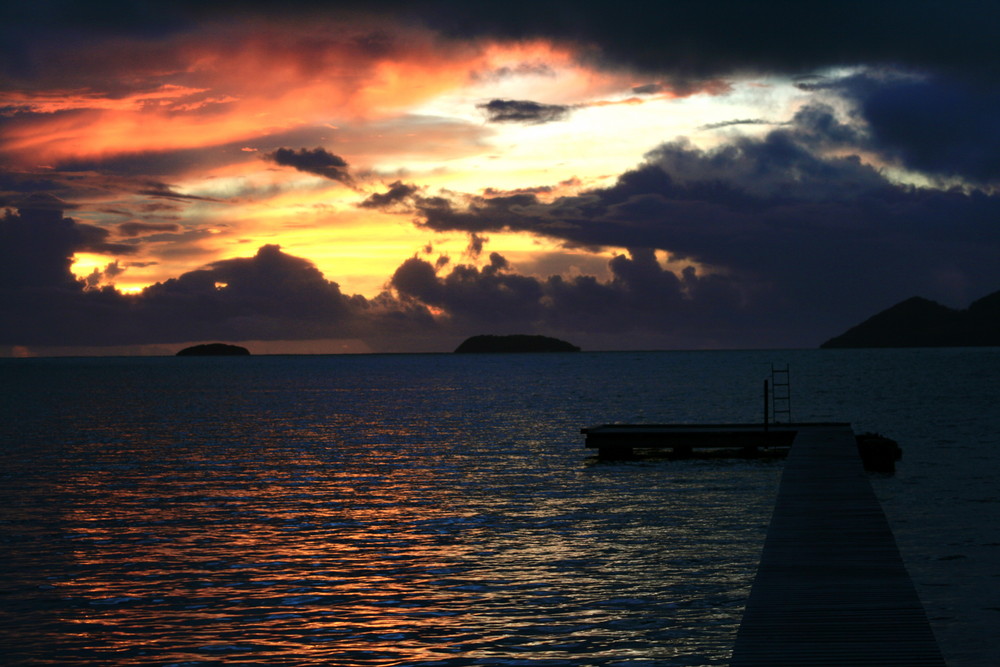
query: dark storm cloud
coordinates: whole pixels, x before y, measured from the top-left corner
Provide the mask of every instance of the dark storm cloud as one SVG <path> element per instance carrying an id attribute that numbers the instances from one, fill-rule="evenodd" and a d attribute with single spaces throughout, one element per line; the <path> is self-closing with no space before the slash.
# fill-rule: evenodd
<path id="1" fill-rule="evenodd" d="M 3 282 L 8 285 L 17 284 L 66 285 L 73 281 L 69 268 L 72 255 L 77 252 L 86 252 L 114 254 L 132 254 L 137 249 L 133 246 L 109 242 L 110 231 L 63 217 L 63 210 L 69 207 L 59 199 L 47 194 L 35 194 L 21 200 L 16 212 L 6 211 L 3 220 L 3 235 L 0 241 L 0 264 L 4 274 Z"/>
<path id="2" fill-rule="evenodd" d="M 843 79 L 802 86 L 809 90 L 832 90 L 857 103 L 857 115 L 866 123 L 869 134 L 867 147 L 897 161 L 907 168 L 936 176 L 961 178 L 978 183 L 993 183 L 1000 179 L 1000 90 L 937 77 L 863 74 Z"/>
<path id="3" fill-rule="evenodd" d="M 71 210 L 77 208 L 77 206 L 69 203 L 52 194 L 43 192 L 38 192 L 26 196 L 20 195 L 11 201 L 11 205 L 15 208 L 20 209 L 26 212 L 51 211 L 62 213 L 67 210 Z"/>
<path id="4" fill-rule="evenodd" d="M 371 299 L 343 294 L 336 282 L 328 281 L 310 261 L 284 253 L 275 245 L 265 245 L 253 256 L 215 262 L 204 268 L 152 286 L 135 298 L 136 322 L 145 332 L 145 338 L 164 342 L 206 339 L 246 340 L 250 339 L 277 340 L 332 338 L 397 338 L 403 333 L 416 336 L 433 331 L 436 325 L 425 308 L 402 303 L 386 294 Z"/>
<path id="5" fill-rule="evenodd" d="M 21 75 L 29 73 L 36 63 L 30 54 L 40 45 L 65 44 L 68 40 L 77 43 L 88 33 L 92 39 L 118 34 L 155 38 L 191 24 L 182 18 L 180 10 L 184 3 L 137 0 L 113 0 L 102 2 L 77 2 L 73 0 L 47 0 L 43 3 L 0 2 L 0 75 Z"/>
<path id="6" fill-rule="evenodd" d="M 372 299 L 345 295 L 307 260 L 283 253 L 278 246 L 263 246 L 254 256 L 219 261 L 150 287 L 138 295 L 124 295 L 101 285 L 128 269 L 116 260 L 79 281 L 70 272 L 72 253 L 89 244 L 79 224 L 61 214 L 54 201 L 42 201 L 37 208 L 6 214 L 0 229 L 0 312 L 0 343 L 12 345 L 112 345 L 216 339 L 228 340 L 357 337 L 375 341 L 417 336 L 438 341 L 496 329 L 554 333 L 574 331 L 599 335 L 644 335 L 661 345 L 690 346 L 755 341 L 758 334 L 738 325 L 725 336 L 725 325 L 748 323 L 751 312 L 739 308 L 744 287 L 735 280 L 695 275 L 691 270 L 680 277 L 660 267 L 651 249 L 637 248 L 610 261 L 611 280 L 603 282 L 587 276 L 570 279 L 521 276 L 501 254 L 493 252 L 483 268 L 460 264 L 439 276 L 449 265 L 443 256 L 434 264 L 416 257 L 401 264 L 391 280 L 393 291 Z"/>
<path id="7" fill-rule="evenodd" d="M 875 64 L 907 65 L 941 71 L 948 70 L 981 79 L 995 80 L 1000 71 L 1000 45 L 995 37 L 1000 23 L 1000 5 L 987 1 L 953 4 L 888 0 L 883 2 L 825 1 L 818 2 L 718 0 L 711 2 L 683 0 L 660 4 L 588 2 L 567 3 L 561 0 L 540 0 L 536 2 L 478 3 L 416 2 L 426 22 L 456 37 L 489 35 L 517 39 L 552 37 L 593 45 L 606 61 L 680 78 L 702 79 L 744 71 L 771 71 L 800 74 L 815 68 L 836 65 Z"/>
<path id="8" fill-rule="evenodd" d="M 81 246 L 73 221 L 51 211 L 8 213 L 0 224 L 0 345 L 114 345 L 175 342 L 206 339 L 241 340 L 289 340 L 293 339 L 396 336 L 403 332 L 415 335 L 433 330 L 435 324 L 425 308 L 401 303 L 386 295 L 373 300 L 343 294 L 336 283 L 326 280 L 310 261 L 283 253 L 278 246 L 262 246 L 254 256 L 221 261 L 152 286 L 137 295 L 125 295 L 99 284 L 120 275 L 125 269 L 116 261 L 78 281 L 70 271 L 72 252 Z"/>
<path id="9" fill-rule="evenodd" d="M 28 6 L 22 3 L 5 3 L 0 13 L 0 18 L 25 27 L 34 26 L 41 28 L 74 28 L 103 29 L 110 33 L 119 32 L 154 35 L 162 34 L 175 23 L 172 19 L 176 16 L 172 9 L 179 9 L 190 3 L 155 0 L 109 0 L 99 3 L 81 3 L 74 0 L 47 0 L 43 3 Z"/>
<path id="10" fill-rule="evenodd" d="M 326 280 L 309 261 L 282 253 L 279 246 L 262 246 L 254 257 L 224 260 L 147 288 L 138 301 L 151 321 L 159 321 L 165 334 L 177 341 L 196 333 L 195 338 L 216 336 L 230 339 L 247 338 L 306 338 L 334 328 L 338 322 L 351 326 L 350 316 L 355 306 L 364 306 L 364 300 L 354 301 L 341 293 L 337 284 Z"/>
<path id="11" fill-rule="evenodd" d="M 610 261 L 611 280 L 600 281 L 591 276 L 537 278 L 517 274 L 502 255 L 491 252 L 489 264 L 480 269 L 462 264 L 440 277 L 430 263 L 416 257 L 408 260 L 394 273 L 391 283 L 402 299 L 411 299 L 442 310 L 448 315 L 447 329 L 461 335 L 484 330 L 521 331 L 566 335 L 584 341 L 616 340 L 612 347 L 649 344 L 667 347 L 694 347 L 760 344 L 767 339 L 759 322 L 750 329 L 761 310 L 742 308 L 744 288 L 733 280 L 717 276 L 698 276 L 691 270 L 679 276 L 662 268 L 651 249 L 637 248 Z"/>
<path id="12" fill-rule="evenodd" d="M 82 248 L 84 235 L 78 225 L 72 219 L 64 217 L 55 197 L 35 196 L 34 204 L 27 202 L 16 212 L 6 211 L 0 223 L 0 285 L 5 291 L 22 287 L 76 289 L 76 282 L 70 270 L 73 254 Z"/>
<path id="13" fill-rule="evenodd" d="M 573 107 L 565 105 L 542 104 L 535 101 L 495 99 L 476 106 L 486 114 L 487 122 L 498 123 L 509 123 L 542 124 L 566 119 Z"/>
<path id="14" fill-rule="evenodd" d="M 22 172 L 11 172 L 0 169 L 0 206 L 8 206 L 17 207 L 17 203 L 24 193 L 38 193 L 58 191 L 62 186 L 59 182 L 51 178 L 49 174 L 38 174 Z"/>
<path id="15" fill-rule="evenodd" d="M 840 89 L 860 102 L 860 115 L 870 124 L 872 146 L 907 167 L 941 177 L 954 177 L 978 183 L 995 183 L 1000 171 L 1000 140 L 997 85 L 1000 79 L 1000 4 L 984 1 L 954 5 L 896 0 L 881 2 L 745 2 L 741 0 L 669 2 L 652 7 L 647 3 L 574 3 L 571 13 L 564 2 L 543 0 L 534 3 L 449 5 L 450 11 L 426 11 L 426 22 L 456 37 L 482 35 L 519 39 L 549 37 L 593 46 L 589 52 L 598 64 L 644 70 L 667 82 L 636 86 L 635 94 L 653 94 L 667 89 L 681 90 L 700 81 L 742 74 L 781 73 L 801 77 L 835 66 L 878 67 L 921 74 L 925 79 L 882 81 L 872 86 Z"/>
<path id="16" fill-rule="evenodd" d="M 107 265 L 78 280 L 71 271 L 74 253 L 85 251 L 119 256 L 135 250 L 136 246 L 108 243 L 109 232 L 63 216 L 63 203 L 51 195 L 37 194 L 25 198 L 19 211 L 6 211 L 0 219 L 0 345 L 113 345 L 178 342 L 205 339 L 287 339 L 369 337 L 398 338 L 401 333 L 420 336 L 437 330 L 433 319 L 425 306 L 400 301 L 387 294 L 371 300 L 343 294 L 337 284 L 326 279 L 310 261 L 283 253 L 277 245 L 262 246 L 254 256 L 219 261 L 152 286 L 137 295 L 125 295 L 101 284 L 112 281 L 133 265 L 110 260 Z M 126 223 L 118 228 L 123 233 L 166 231 L 169 225 Z"/>
<path id="17" fill-rule="evenodd" d="M 342 158 L 320 147 L 309 150 L 304 148 L 297 150 L 286 148 L 280 148 L 264 156 L 279 165 L 292 167 L 299 171 L 310 173 L 350 185 L 354 181 L 349 173 L 347 162 Z"/>
<path id="18" fill-rule="evenodd" d="M 1000 196 L 987 193 L 922 189 L 895 184 L 851 154 L 822 157 L 823 149 L 838 149 L 858 139 L 855 129 L 837 121 L 828 107 L 816 106 L 803 109 L 790 126 L 775 130 L 760 139 L 742 138 L 706 152 L 678 140 L 650 151 L 644 164 L 621 175 L 615 185 L 544 203 L 530 194 L 507 197 L 428 198 L 415 201 L 423 225 L 431 229 L 479 234 L 509 230 L 548 236 L 572 246 L 660 248 L 676 259 L 697 262 L 745 285 L 744 301 L 758 299 L 757 308 L 779 304 L 815 323 L 815 337 L 822 326 L 831 331 L 915 293 L 959 305 L 1000 287 L 1000 224 Z"/>
<path id="19" fill-rule="evenodd" d="M 24 69 L 31 61 L 24 53 L 39 40 L 91 33 L 97 37 L 112 34 L 153 37 L 183 29 L 197 20 L 252 13 L 283 17 L 302 11 L 388 16 L 402 23 L 421 23 L 458 39 L 485 37 L 520 39 L 543 37 L 574 41 L 594 47 L 594 53 L 610 63 L 670 74 L 679 79 L 714 77 L 740 71 L 775 71 L 796 74 L 831 65 L 880 64 L 912 66 L 930 70 L 960 72 L 971 78 L 995 81 L 1000 72 L 1000 45 L 996 39 L 1000 18 L 1000 5 L 989 0 L 975 0 L 957 4 L 895 0 L 876 2 L 842 0 L 746 2 L 742 0 L 678 0 L 656 4 L 645 3 L 569 2 L 563 0 L 513 0 L 503 3 L 457 3 L 450 0 L 371 0 L 364 2 L 325 3 L 318 0 L 288 0 L 279 4 L 263 0 L 226 1 L 209 3 L 181 0 L 169 3 L 143 0 L 86 3 L 56 0 L 45 3 L 45 11 L 19 3 L 5 3 L 0 17 L 0 28 L 9 69 Z"/>
<path id="20" fill-rule="evenodd" d="M 114 337 L 118 319 L 127 301 L 114 290 L 87 290 L 83 281 L 77 280 L 70 270 L 74 253 L 81 251 L 101 252 L 105 251 L 128 252 L 132 249 L 105 242 L 106 232 L 63 216 L 57 199 L 45 195 L 36 195 L 16 212 L 6 211 L 0 221 L 0 343 L 16 345 L 22 343 L 59 345 L 67 339 L 99 343 Z"/>
<path id="21" fill-rule="evenodd" d="M 854 123 L 815 103 L 761 139 L 741 138 L 707 152 L 678 141 L 662 145 L 611 186 L 543 203 L 532 189 L 486 197 L 427 196 L 416 186 L 398 182 L 364 200 L 362 208 L 413 211 L 428 230 L 467 232 L 472 240 L 503 229 L 530 232 L 573 246 L 631 249 L 608 263 L 609 279 L 526 276 L 495 252 L 483 268 L 410 258 L 392 276 L 393 293 L 370 300 L 344 295 L 308 262 L 267 245 L 252 257 L 217 262 L 129 297 L 108 289 L 89 289 L 69 271 L 74 251 L 125 253 L 134 246 L 108 243 L 108 232 L 65 217 L 58 201 L 21 202 L 23 193 L 62 192 L 66 181 L 0 178 L 4 204 L 21 209 L 0 220 L 0 341 L 8 343 L 108 344 L 183 340 L 357 336 L 394 331 L 481 332 L 490 328 L 656 337 L 665 346 L 812 344 L 903 298 L 918 294 L 959 306 L 1000 286 L 1000 199 L 988 190 L 925 190 L 894 184 L 853 155 L 866 151 L 928 174 L 986 184 L 998 181 L 997 82 L 1000 66 L 997 3 L 779 2 L 564 3 L 545 0 L 497 4 L 375 0 L 354 6 L 365 12 L 415 19 L 458 39 L 547 37 L 588 45 L 593 63 L 643 70 L 654 83 L 635 87 L 636 95 L 695 89 L 697 82 L 742 73 L 774 72 L 799 75 L 835 65 L 865 65 L 870 73 L 838 81 L 813 79 L 802 88 L 833 93 L 856 103 Z M 264 2 L 83 3 L 55 0 L 40 11 L 33 5 L 5 3 L 0 12 L 0 72 L 23 82 L 53 64 L 37 56 L 50 46 L 82 54 L 109 35 L 158 36 L 190 26 L 200 16 L 252 11 L 289 15 L 321 4 L 294 0 L 273 7 Z M 281 146 L 320 144 L 316 139 L 255 146 L 274 162 L 350 184 L 347 162 L 322 148 L 295 151 Z M 163 176 L 210 156 L 196 150 L 63 165 L 71 169 Z M 572 108 L 517 100 L 494 100 L 483 108 L 493 122 L 546 122 L 564 117 Z M 155 180 L 131 190 L 174 201 L 193 198 Z M 672 260 L 698 262 L 711 270 L 666 270 L 654 250 L 669 252 Z M 356 45 L 367 53 L 384 53 L 391 43 L 374 35 Z M 870 74 L 873 64 L 915 76 L 890 78 Z M 89 287 L 121 270 L 112 262 Z M 436 324 L 428 306 L 444 313 Z"/>
<path id="22" fill-rule="evenodd" d="M 519 326 L 536 325 L 541 313 L 542 287 L 537 279 L 506 272 L 506 259 L 493 252 L 490 264 L 481 270 L 469 265 L 456 265 L 445 278 L 438 278 L 431 264 L 419 258 L 409 259 L 394 273 L 391 284 L 402 296 L 417 299 L 422 303 L 444 309 L 453 321 L 450 325 L 461 331 L 474 327 Z"/>

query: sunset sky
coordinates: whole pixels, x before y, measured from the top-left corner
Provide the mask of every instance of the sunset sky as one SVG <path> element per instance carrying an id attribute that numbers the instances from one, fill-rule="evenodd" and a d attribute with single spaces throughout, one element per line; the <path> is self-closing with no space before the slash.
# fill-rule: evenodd
<path id="1" fill-rule="evenodd" d="M 183 344 L 208 341 L 244 342 L 255 352 L 448 351 L 473 333 L 535 333 L 558 336 L 588 349 L 812 347 L 895 302 L 917 294 L 957 308 L 1000 288 L 1000 6 L 993 2 L 662 2 L 658 3 L 248 2 L 47 2 L 7 2 L 0 11 L 0 323 L 0 355 L 170 353 Z"/>

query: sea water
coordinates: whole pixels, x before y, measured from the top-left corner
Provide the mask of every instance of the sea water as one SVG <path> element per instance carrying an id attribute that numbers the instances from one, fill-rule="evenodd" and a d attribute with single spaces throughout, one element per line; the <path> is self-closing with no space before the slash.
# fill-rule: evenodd
<path id="1" fill-rule="evenodd" d="M 781 461 L 718 460 L 599 462 L 584 447 L 580 427 L 609 422 L 754 422 L 763 418 L 762 386 L 774 363 L 791 367 L 792 419 L 852 422 L 856 432 L 875 431 L 896 439 L 905 451 L 894 476 L 871 477 L 944 653 L 951 667 L 994 665 L 1000 652 L 1000 490 L 1000 349 L 652 352 L 509 355 L 264 356 L 245 358 L 88 358 L 0 360 L 0 632 L 3 664 L 200 665 L 726 665 L 754 574 L 781 472 Z"/>

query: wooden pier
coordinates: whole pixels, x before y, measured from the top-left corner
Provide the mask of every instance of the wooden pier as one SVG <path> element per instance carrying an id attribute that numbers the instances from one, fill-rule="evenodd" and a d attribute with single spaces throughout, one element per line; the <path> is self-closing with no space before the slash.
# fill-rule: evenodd
<path id="1" fill-rule="evenodd" d="M 784 468 L 777 499 L 757 572 L 736 641 L 731 667 L 767 667 L 823 665 L 941 667 L 945 664 L 883 511 L 862 468 L 853 432 L 848 424 L 799 425 Z"/>

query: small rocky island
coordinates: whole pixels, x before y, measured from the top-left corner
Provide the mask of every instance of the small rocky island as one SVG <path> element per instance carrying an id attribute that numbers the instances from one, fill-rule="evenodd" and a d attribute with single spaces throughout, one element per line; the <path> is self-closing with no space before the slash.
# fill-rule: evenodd
<path id="1" fill-rule="evenodd" d="M 197 345 L 185 348 L 177 352 L 175 356 L 250 356 L 249 349 L 239 346 L 221 343 L 210 343 Z"/>
<path id="2" fill-rule="evenodd" d="M 580 348 L 568 342 L 559 339 L 538 335 L 478 335 L 467 339 L 456 348 L 455 353 L 514 353 L 537 352 L 579 352 Z"/>

